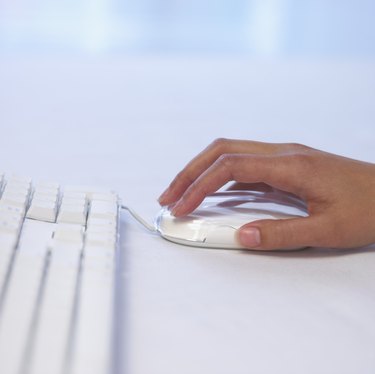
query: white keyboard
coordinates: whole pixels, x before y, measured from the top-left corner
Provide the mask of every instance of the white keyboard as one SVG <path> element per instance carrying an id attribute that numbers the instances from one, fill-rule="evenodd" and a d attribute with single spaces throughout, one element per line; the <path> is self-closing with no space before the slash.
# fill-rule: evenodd
<path id="1" fill-rule="evenodd" d="M 115 292 L 115 259 L 119 241 L 118 228 L 120 203 L 117 194 L 86 187 L 61 187 L 58 183 L 42 182 L 33 184 L 29 178 L 0 175 L 0 374 L 92 374 L 96 373 L 105 374 L 113 372 L 113 344 Z"/>

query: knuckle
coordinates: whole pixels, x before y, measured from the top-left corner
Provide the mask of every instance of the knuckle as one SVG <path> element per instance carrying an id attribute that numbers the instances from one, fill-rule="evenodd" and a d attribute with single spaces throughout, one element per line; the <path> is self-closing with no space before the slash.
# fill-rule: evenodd
<path id="1" fill-rule="evenodd" d="M 216 161 L 214 167 L 216 170 L 218 175 L 227 180 L 227 181 L 232 180 L 234 179 L 234 175 L 236 167 L 234 165 L 237 158 L 236 155 L 230 154 L 223 154 L 219 156 L 219 157 Z"/>
<path id="2" fill-rule="evenodd" d="M 230 154 L 222 154 L 218 159 L 218 164 L 223 167 L 230 170 L 233 164 L 235 157 L 234 155 Z"/>
<path id="3" fill-rule="evenodd" d="M 290 142 L 292 143 L 287 143 L 286 146 L 291 150 L 300 152 L 304 152 L 309 150 L 310 148 L 307 146 L 303 144 L 294 142 Z"/>
<path id="4" fill-rule="evenodd" d="M 230 140 L 225 138 L 218 138 L 214 140 L 211 145 L 212 148 L 218 151 L 222 151 L 225 150 L 230 142 Z"/>

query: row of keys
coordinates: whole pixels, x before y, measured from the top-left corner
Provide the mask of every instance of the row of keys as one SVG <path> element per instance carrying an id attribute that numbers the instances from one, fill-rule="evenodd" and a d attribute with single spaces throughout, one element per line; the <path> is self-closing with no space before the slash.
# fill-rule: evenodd
<path id="1" fill-rule="evenodd" d="M 54 182 L 36 184 L 32 192 L 31 178 L 10 177 L 6 182 L 0 173 L 0 192 L 2 191 L 0 202 L 0 246 L 13 248 L 17 243 L 24 218 L 53 223 L 55 227 L 53 241 L 73 243 L 82 247 L 84 243 L 90 246 L 102 246 L 108 248 L 114 248 L 117 240 L 118 199 L 116 193 L 98 191 L 94 188 L 69 186 L 64 189 L 62 198 L 59 184 Z"/>
<path id="2" fill-rule="evenodd" d="M 108 249 L 114 249 L 117 241 L 117 230 L 118 208 L 118 203 L 92 200 L 88 210 L 88 217 L 86 226 L 75 223 L 58 222 L 54 233 L 53 242 L 62 242 L 74 244 L 82 247 L 85 243 L 85 248 L 94 246 L 101 247 Z"/>

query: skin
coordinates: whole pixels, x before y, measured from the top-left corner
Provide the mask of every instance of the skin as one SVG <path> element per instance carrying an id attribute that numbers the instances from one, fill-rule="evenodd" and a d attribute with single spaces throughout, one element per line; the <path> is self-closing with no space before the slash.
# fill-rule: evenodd
<path id="1" fill-rule="evenodd" d="M 246 224 L 238 230 L 238 239 L 245 248 L 262 250 L 289 249 L 307 247 L 353 248 L 375 243 L 375 164 L 368 163 L 328 153 L 298 144 L 275 144 L 241 140 L 217 139 L 191 161 L 187 165 L 175 178 L 167 189 L 159 198 L 159 203 L 164 206 L 171 206 L 172 214 L 177 217 L 185 216 L 197 208 L 206 196 L 216 191 L 230 181 L 236 182 L 235 188 L 258 189 L 278 189 L 297 196 L 306 203 L 309 217 L 278 220 L 261 220 Z"/>

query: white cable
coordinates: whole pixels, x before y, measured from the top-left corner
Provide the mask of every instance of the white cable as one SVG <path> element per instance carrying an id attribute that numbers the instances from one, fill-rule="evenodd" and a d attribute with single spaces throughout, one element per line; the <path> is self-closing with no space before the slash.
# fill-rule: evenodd
<path id="1" fill-rule="evenodd" d="M 157 230 L 154 226 L 150 224 L 129 207 L 125 206 L 126 205 L 121 205 L 121 209 L 127 210 L 134 218 L 148 230 L 154 233 L 158 232 L 157 231 Z"/>

